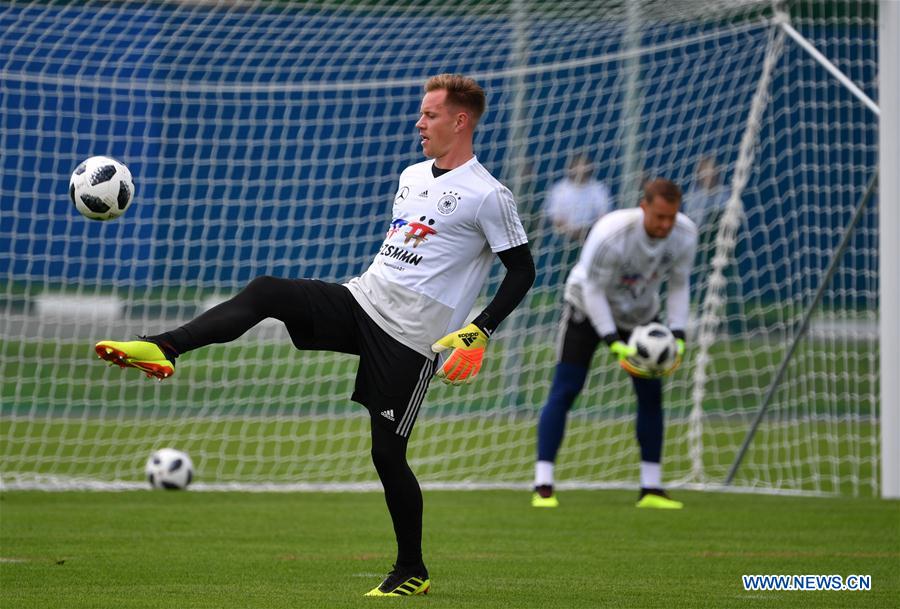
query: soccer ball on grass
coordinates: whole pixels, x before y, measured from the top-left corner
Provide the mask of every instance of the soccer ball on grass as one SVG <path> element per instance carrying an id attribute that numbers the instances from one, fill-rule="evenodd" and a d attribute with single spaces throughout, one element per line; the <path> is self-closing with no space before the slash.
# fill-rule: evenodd
<path id="1" fill-rule="evenodd" d="M 653 376 L 662 376 L 672 371 L 678 357 L 676 340 L 670 329 L 662 324 L 654 322 L 649 324 L 635 328 L 629 338 L 628 344 L 636 350 L 636 354 L 628 357 L 629 361 L 638 368 L 645 370 Z"/>
<path id="2" fill-rule="evenodd" d="M 130 171 L 124 164 L 109 157 L 94 156 L 79 164 L 71 176 L 69 191 L 70 197 L 77 210 L 84 216 L 90 219 L 103 221 L 117 218 L 124 213 L 132 201 L 135 189 Z"/>
<path id="3" fill-rule="evenodd" d="M 184 452 L 171 448 L 163 448 L 154 452 L 147 461 L 145 469 L 148 481 L 153 489 L 179 490 L 186 489 L 193 479 L 193 464 L 189 456 Z"/>

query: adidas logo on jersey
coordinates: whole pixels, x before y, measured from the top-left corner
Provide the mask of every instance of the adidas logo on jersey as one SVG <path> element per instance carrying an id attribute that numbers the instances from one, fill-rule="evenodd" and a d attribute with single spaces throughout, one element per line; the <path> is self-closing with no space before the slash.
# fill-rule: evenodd
<path id="1" fill-rule="evenodd" d="M 478 333 L 467 333 L 463 334 L 458 335 L 468 348 L 474 342 L 478 339 Z"/>
<path id="2" fill-rule="evenodd" d="M 383 410 L 380 414 L 390 421 L 395 421 L 394 413 L 392 409 L 384 411 Z"/>
<path id="3" fill-rule="evenodd" d="M 428 191 L 427 189 L 417 195 L 418 198 L 427 198 L 428 196 Z"/>

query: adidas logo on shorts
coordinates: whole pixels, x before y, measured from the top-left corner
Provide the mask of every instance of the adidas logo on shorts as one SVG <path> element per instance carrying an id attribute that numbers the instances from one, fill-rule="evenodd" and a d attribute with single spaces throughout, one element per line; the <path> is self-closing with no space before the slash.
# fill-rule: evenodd
<path id="1" fill-rule="evenodd" d="M 392 409 L 384 411 L 383 410 L 380 414 L 387 419 L 391 421 L 395 421 L 394 413 Z"/>

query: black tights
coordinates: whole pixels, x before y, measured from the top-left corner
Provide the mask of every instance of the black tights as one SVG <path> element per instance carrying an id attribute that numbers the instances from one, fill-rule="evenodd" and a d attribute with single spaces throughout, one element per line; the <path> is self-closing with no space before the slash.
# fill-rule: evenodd
<path id="1" fill-rule="evenodd" d="M 373 417 L 371 422 L 372 432 L 372 459 L 384 489 L 386 502 L 392 519 L 398 546 L 397 563 L 398 567 L 419 568 L 423 566 L 421 545 L 423 505 L 422 494 L 417 480 L 406 459 L 407 439 L 390 430 Z"/>
<path id="2" fill-rule="evenodd" d="M 244 289 L 232 298 L 212 308 L 175 330 L 148 337 L 178 355 L 214 343 L 225 343 L 235 340 L 261 321 L 269 317 L 277 319 L 284 323 L 292 337 L 298 334 L 308 334 L 312 331 L 311 308 L 308 294 L 297 281 L 265 276 L 260 276 L 251 281 Z"/>

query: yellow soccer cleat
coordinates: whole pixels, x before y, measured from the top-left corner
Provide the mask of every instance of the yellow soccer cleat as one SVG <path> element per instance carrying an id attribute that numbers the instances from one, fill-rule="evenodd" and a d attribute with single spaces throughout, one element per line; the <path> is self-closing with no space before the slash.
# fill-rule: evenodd
<path id="1" fill-rule="evenodd" d="M 636 508 L 665 509 L 683 509 L 683 503 L 670 498 L 666 492 L 659 489 L 642 489 L 640 498 L 636 504 Z"/>
<path id="2" fill-rule="evenodd" d="M 106 340 L 98 342 L 95 346 L 95 351 L 100 358 L 122 368 L 131 367 L 139 369 L 150 378 L 164 379 L 174 375 L 174 364 L 168 360 L 162 350 L 153 342 L 141 340 L 120 342 Z"/>
<path id="3" fill-rule="evenodd" d="M 427 572 L 414 574 L 404 570 L 398 569 L 395 564 L 394 569 L 390 572 L 380 585 L 365 594 L 365 596 L 377 596 L 386 597 L 421 595 L 428 594 L 430 587 L 430 581 Z"/>
<path id="4" fill-rule="evenodd" d="M 539 508 L 555 508 L 559 506 L 558 499 L 551 485 L 544 485 L 542 486 L 535 487 L 531 502 L 532 507 Z"/>

